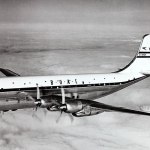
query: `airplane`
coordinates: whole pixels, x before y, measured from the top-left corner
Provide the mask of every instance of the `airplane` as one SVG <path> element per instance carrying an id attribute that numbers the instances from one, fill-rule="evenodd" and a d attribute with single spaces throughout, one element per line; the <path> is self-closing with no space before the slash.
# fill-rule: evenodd
<path id="1" fill-rule="evenodd" d="M 0 100 L 1 98 L 0 111 L 6 112 L 10 110 L 15 111 L 21 109 L 33 108 L 36 110 L 39 108 L 45 108 L 49 111 L 58 111 L 67 113 L 72 115 L 76 117 L 80 117 L 96 115 L 105 112 L 117 112 L 144 115 L 150 116 L 150 113 L 142 110 L 135 110 L 122 107 L 118 107 L 110 105 L 105 104 L 97 101 L 96 100 L 102 97 L 106 96 L 123 89 L 146 78 L 150 76 L 150 34 L 144 35 L 139 49 L 137 53 L 133 59 L 128 65 L 121 69 L 117 71 L 105 74 L 84 74 L 62 75 L 36 76 L 22 76 L 8 69 L 0 68 L 1 73 L 5 74 L 5 77 L 0 78 Z"/>

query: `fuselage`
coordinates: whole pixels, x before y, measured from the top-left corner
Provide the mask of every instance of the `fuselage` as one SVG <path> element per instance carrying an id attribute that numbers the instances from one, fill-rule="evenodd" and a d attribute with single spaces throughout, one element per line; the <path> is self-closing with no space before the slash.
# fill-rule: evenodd
<path id="1" fill-rule="evenodd" d="M 9 93 L 12 97 L 12 95 L 17 93 L 18 92 L 24 91 L 29 92 L 34 96 L 36 95 L 36 90 L 37 86 L 39 87 L 42 92 L 40 92 L 44 95 L 61 94 L 61 88 L 64 88 L 65 92 L 65 94 L 69 94 L 66 96 L 77 98 L 95 99 L 109 94 L 119 90 L 132 84 L 139 81 L 144 78 L 147 77 L 143 75 L 139 73 L 140 74 L 129 74 L 115 73 L 111 73 L 109 74 L 91 74 L 71 75 L 64 75 L 44 76 L 35 76 L 17 77 L 13 77 L 1 78 L 0 81 L 0 96 L 5 95 L 6 95 L 6 92 L 8 97 Z"/>

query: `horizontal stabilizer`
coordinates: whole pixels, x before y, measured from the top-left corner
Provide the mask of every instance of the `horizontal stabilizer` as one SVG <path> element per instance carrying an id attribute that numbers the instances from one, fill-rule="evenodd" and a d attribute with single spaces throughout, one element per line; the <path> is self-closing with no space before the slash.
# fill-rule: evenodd
<path id="1" fill-rule="evenodd" d="M 16 76 L 20 76 L 20 75 L 8 69 L 6 69 L 0 68 L 0 71 L 5 75 L 9 77 Z"/>

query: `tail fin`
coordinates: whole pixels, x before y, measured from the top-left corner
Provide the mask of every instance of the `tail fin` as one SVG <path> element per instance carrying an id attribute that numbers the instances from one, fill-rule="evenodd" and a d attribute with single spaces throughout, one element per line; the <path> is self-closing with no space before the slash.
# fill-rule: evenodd
<path id="1" fill-rule="evenodd" d="M 147 34 L 143 36 L 143 40 L 142 41 L 139 49 L 135 57 L 134 58 L 127 66 L 117 72 L 124 73 L 140 73 L 150 75 L 150 35 L 148 34 Z"/>

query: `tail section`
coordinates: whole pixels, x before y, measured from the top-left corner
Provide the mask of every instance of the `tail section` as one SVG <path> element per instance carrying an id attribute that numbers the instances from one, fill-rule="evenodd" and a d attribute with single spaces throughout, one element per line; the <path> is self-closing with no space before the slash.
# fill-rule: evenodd
<path id="1" fill-rule="evenodd" d="M 150 35 L 148 34 L 146 35 L 144 35 L 139 49 L 135 57 L 134 58 L 127 66 L 117 72 L 124 73 L 140 73 L 148 75 L 150 75 Z"/>
<path id="2" fill-rule="evenodd" d="M 137 56 L 137 58 L 150 58 L 150 35 L 148 34 L 146 35 L 144 35 L 143 39 L 140 46 Z"/>

